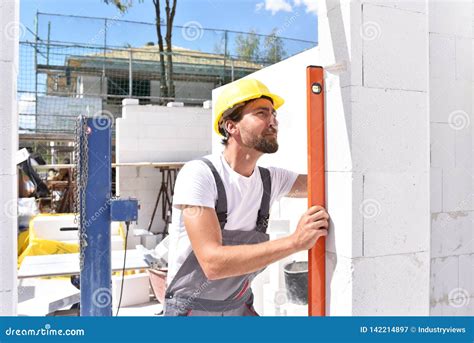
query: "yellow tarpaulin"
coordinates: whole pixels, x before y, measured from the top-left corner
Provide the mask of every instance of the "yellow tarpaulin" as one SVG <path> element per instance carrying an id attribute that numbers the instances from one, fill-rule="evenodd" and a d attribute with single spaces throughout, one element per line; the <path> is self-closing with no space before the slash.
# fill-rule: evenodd
<path id="1" fill-rule="evenodd" d="M 31 219 L 29 225 L 29 229 L 19 234 L 18 239 L 18 264 L 17 266 L 19 269 L 23 260 L 26 256 L 33 256 L 57 254 L 78 253 L 79 251 L 79 243 L 70 243 L 53 240 L 48 240 L 39 238 L 35 235 L 34 228 L 34 221 L 37 217 L 52 216 L 63 216 L 65 215 L 70 216 L 70 214 L 39 214 Z M 125 235 L 122 223 L 119 223 L 119 234 L 124 240 L 125 245 Z M 135 270 L 125 271 L 125 275 L 135 274 Z M 113 275 L 120 275 L 122 272 L 114 272 Z"/>

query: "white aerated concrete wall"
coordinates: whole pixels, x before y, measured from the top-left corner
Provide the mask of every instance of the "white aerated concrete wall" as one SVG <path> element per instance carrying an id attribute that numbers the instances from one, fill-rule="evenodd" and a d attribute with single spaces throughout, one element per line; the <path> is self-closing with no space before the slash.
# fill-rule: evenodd
<path id="1" fill-rule="evenodd" d="M 280 151 L 261 159 L 262 165 L 272 164 L 305 173 L 307 169 L 305 71 L 306 65 L 321 65 L 326 67 L 326 204 L 331 217 L 330 235 L 327 240 L 327 315 L 415 315 L 458 314 L 473 315 L 472 166 L 472 27 L 472 4 L 468 1 L 460 2 L 422 1 L 335 0 L 319 2 L 319 47 L 249 75 L 266 82 L 270 90 L 285 97 L 286 103 L 279 111 L 280 131 Z M 290 219 L 290 231 L 295 229 L 298 218 L 307 206 L 304 200 L 284 199 L 272 209 L 272 218 Z M 347 64 L 346 70 L 336 74 L 331 66 L 337 63 Z M 213 150 L 222 149 L 214 139 Z M 217 88 L 213 94 L 214 102 L 221 89 Z"/>
<path id="2" fill-rule="evenodd" d="M 473 51 L 473 14 L 474 6 L 472 1 L 435 1 L 429 3 L 429 36 L 430 54 L 429 77 L 430 86 L 431 164 L 431 250 L 430 315 L 474 315 L 474 279 L 473 189 L 472 181 L 473 171 L 473 104 L 474 92 L 472 73 L 474 60 Z"/>
<path id="3" fill-rule="evenodd" d="M 210 126 L 211 110 L 197 107 L 169 107 L 150 105 L 138 105 L 138 99 L 124 99 L 121 118 L 117 120 L 116 141 L 116 163 L 137 162 L 186 162 L 190 160 L 211 153 L 211 130 Z M 133 226 L 144 230 L 148 226 L 161 184 L 161 174 L 158 168 L 151 167 L 118 167 L 116 176 L 117 184 L 117 192 L 122 198 L 135 197 L 139 200 L 140 208 L 138 216 L 138 226 Z M 151 232 L 161 232 L 164 228 L 160 201 Z"/>
<path id="4" fill-rule="evenodd" d="M 0 316 L 12 316 L 17 314 L 17 263 L 16 259 L 17 251 L 17 172 L 15 158 L 15 153 L 18 148 L 18 115 L 16 103 L 18 64 L 19 14 L 19 0 L 5 0 L 0 2 L 0 74 L 2 79 L 0 83 Z"/>

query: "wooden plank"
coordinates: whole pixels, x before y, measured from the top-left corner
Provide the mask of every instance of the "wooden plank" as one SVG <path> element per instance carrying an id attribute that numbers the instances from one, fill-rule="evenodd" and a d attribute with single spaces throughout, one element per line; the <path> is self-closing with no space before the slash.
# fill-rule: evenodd
<path id="1" fill-rule="evenodd" d="M 183 166 L 186 162 L 132 162 L 128 163 L 112 163 L 112 167 L 145 167 L 166 168 L 179 168 Z M 40 165 L 32 166 L 36 169 L 49 169 L 54 168 L 52 169 L 69 168 L 75 168 L 75 164 L 48 164 L 44 165 Z"/>

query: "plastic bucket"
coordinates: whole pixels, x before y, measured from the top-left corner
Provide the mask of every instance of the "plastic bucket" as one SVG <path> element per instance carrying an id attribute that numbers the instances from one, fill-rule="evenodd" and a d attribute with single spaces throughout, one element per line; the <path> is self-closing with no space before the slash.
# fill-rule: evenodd
<path id="1" fill-rule="evenodd" d="M 284 266 L 285 282 L 286 286 L 287 296 L 290 302 L 296 304 L 308 304 L 308 263 L 303 261 L 299 262 L 294 261 L 294 262 L 289 263 Z"/>

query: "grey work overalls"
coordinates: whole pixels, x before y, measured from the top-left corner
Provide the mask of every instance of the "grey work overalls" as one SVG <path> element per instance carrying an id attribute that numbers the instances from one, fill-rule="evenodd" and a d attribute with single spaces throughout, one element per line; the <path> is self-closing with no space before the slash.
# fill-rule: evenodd
<path id="1" fill-rule="evenodd" d="M 252 281 L 263 269 L 253 273 L 216 280 L 208 280 L 203 271 L 193 251 L 192 250 L 167 288 L 165 296 L 164 316 L 258 316 L 253 307 L 253 294 L 250 286 Z M 215 208 L 222 232 L 223 245 L 257 244 L 269 240 L 269 236 L 266 231 L 268 225 L 271 189 L 271 180 L 269 170 L 259 166 L 260 173 L 263 184 L 263 193 L 255 229 L 250 231 L 234 230 L 225 230 L 224 227 L 227 221 L 227 200 L 224 185 L 215 167 L 208 159 L 200 159 L 209 166 L 215 179 L 218 196 Z"/>

